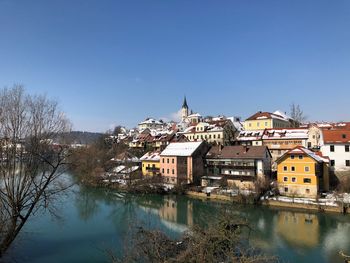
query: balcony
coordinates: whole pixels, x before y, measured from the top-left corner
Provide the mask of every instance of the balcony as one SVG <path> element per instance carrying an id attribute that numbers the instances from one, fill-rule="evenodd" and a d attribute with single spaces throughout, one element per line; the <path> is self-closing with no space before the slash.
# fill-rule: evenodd
<path id="1" fill-rule="evenodd" d="M 146 171 L 151 172 L 160 172 L 160 168 L 154 167 L 146 167 Z"/>

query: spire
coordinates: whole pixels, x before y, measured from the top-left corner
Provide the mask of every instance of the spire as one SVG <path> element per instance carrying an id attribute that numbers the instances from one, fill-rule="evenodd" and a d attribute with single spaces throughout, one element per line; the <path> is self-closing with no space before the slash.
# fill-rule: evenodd
<path id="1" fill-rule="evenodd" d="M 186 100 L 186 96 L 184 96 L 184 101 L 182 107 L 183 108 L 187 108 L 188 109 L 187 101 Z"/>

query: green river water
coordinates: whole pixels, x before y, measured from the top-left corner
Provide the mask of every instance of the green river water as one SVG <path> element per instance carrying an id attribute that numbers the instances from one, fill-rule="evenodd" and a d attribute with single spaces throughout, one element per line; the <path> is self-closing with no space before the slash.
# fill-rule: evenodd
<path id="1" fill-rule="evenodd" d="M 64 262 L 109 262 L 105 250 L 112 249 L 116 254 L 120 254 L 125 248 L 125 241 L 132 226 L 142 226 L 154 229 L 158 229 L 175 238 L 179 236 L 193 224 L 201 224 L 219 212 L 224 204 L 193 199 L 185 196 L 129 195 L 123 195 L 111 190 L 75 186 L 57 201 L 57 211 L 61 215 L 61 219 L 54 218 L 47 212 L 37 214 L 29 222 L 5 258 L 5 262 L 27 262 L 31 263 Z M 251 245 L 260 249 L 265 253 L 278 256 L 282 262 L 343 262 L 337 253 L 341 250 L 350 254 L 350 217 L 338 214 L 318 213 L 291 210 L 271 209 L 266 207 L 246 205 L 224 205 L 234 210 L 236 214 L 247 219 L 254 230 L 249 237 Z"/>

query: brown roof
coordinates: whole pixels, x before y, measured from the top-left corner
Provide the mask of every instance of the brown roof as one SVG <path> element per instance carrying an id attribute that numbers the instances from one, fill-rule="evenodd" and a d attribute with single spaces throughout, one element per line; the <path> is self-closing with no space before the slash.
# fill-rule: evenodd
<path id="1" fill-rule="evenodd" d="M 262 112 L 260 111 L 258 112 L 246 119 L 247 120 L 255 120 L 262 117 L 266 117 L 268 119 L 275 118 L 279 118 L 284 119 L 284 117 L 277 114 L 272 113 L 268 112 Z"/>
<path id="2" fill-rule="evenodd" d="M 324 143 L 350 143 L 350 130 L 342 129 L 338 129 L 340 130 L 323 130 L 323 135 Z"/>
<path id="3" fill-rule="evenodd" d="M 209 152 L 207 153 L 206 158 L 231 159 L 236 159 L 234 158 L 240 159 L 244 158 L 251 159 L 256 159 L 265 158 L 266 154 L 266 151 L 269 152 L 268 148 L 265 146 L 243 146 L 239 145 L 237 146 L 213 146 Z"/>

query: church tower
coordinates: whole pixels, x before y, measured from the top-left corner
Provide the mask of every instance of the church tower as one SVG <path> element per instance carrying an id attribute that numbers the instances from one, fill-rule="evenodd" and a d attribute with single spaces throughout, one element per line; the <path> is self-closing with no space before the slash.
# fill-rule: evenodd
<path id="1" fill-rule="evenodd" d="M 181 120 L 183 121 L 188 117 L 189 111 L 188 105 L 187 104 L 186 97 L 185 95 L 181 111 Z"/>

